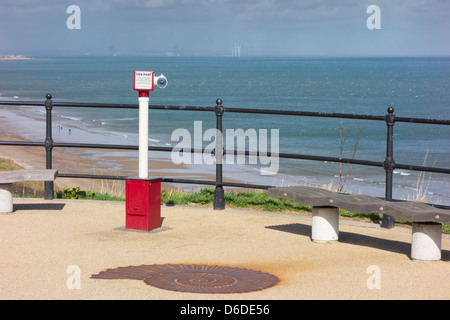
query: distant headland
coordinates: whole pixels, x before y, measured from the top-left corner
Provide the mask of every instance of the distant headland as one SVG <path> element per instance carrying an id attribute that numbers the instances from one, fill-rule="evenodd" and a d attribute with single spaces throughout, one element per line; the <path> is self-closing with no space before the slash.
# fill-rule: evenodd
<path id="1" fill-rule="evenodd" d="M 27 57 L 23 55 L 0 55 L 0 60 L 25 60 L 32 59 L 34 58 Z"/>

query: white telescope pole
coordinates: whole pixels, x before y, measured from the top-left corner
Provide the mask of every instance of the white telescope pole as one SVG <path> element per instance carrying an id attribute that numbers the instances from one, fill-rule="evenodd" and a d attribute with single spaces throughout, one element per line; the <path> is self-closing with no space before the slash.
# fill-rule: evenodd
<path id="1" fill-rule="evenodd" d="M 148 179 L 148 152 L 149 116 L 148 112 L 149 108 L 149 92 L 154 90 L 154 84 L 161 88 L 167 87 L 167 80 L 162 73 L 159 77 L 155 78 L 153 71 L 134 71 L 134 90 L 139 92 L 139 179 Z"/>
<path id="2" fill-rule="evenodd" d="M 139 93 L 139 179 L 148 179 L 148 129 L 149 123 L 148 114 L 149 98 L 148 93 L 144 94 Z"/>

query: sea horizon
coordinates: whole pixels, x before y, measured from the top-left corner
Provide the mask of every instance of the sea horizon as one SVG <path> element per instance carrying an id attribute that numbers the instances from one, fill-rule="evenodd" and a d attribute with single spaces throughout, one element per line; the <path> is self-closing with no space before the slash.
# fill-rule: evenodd
<path id="1" fill-rule="evenodd" d="M 0 52 L 0 56 L 23 56 L 31 58 L 93 58 L 97 57 L 102 58 L 118 58 L 122 57 L 129 58 L 163 57 L 176 58 L 180 57 L 191 58 L 219 57 L 234 58 L 284 58 L 327 59 L 339 58 L 348 59 L 366 59 L 388 58 L 411 59 L 431 58 L 436 59 L 442 58 L 446 59 L 450 58 L 450 55 L 440 54 L 316 54 L 300 54 L 296 53 L 288 54 L 271 54 L 267 53 L 247 54 L 242 54 L 239 56 L 233 56 L 229 54 L 210 52 L 184 53 L 176 53 L 165 51 L 152 52 L 150 51 L 142 51 L 125 52 L 115 51 L 114 54 L 106 52 L 81 52 L 57 51 L 53 50 L 51 52 L 35 52 L 27 50 L 7 52 Z"/>

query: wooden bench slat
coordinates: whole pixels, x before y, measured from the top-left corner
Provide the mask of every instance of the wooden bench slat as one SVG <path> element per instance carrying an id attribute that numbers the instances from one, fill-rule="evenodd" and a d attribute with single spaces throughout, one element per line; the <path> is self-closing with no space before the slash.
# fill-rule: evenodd
<path id="1" fill-rule="evenodd" d="M 54 169 L 50 169 L 38 170 L 32 169 L 30 170 L 26 170 L 4 171 L 0 172 L 0 184 L 6 184 L 24 181 L 54 181 L 57 176 L 58 170 Z"/>
<path id="2" fill-rule="evenodd" d="M 386 214 L 401 219 L 414 222 L 441 222 L 450 223 L 450 211 L 433 207 L 429 205 L 416 202 L 404 201 L 388 201 L 374 197 L 365 195 L 357 195 L 338 193 L 323 189 L 303 186 L 270 188 L 267 195 L 271 196 L 290 199 L 302 204 L 314 206 L 318 207 L 329 206 L 341 208 L 356 213 L 379 213 Z"/>

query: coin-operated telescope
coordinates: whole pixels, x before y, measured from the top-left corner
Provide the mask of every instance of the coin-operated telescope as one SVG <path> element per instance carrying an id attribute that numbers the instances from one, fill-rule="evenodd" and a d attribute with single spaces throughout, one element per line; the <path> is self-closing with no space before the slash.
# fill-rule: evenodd
<path id="1" fill-rule="evenodd" d="M 156 77 L 154 71 L 134 71 L 134 90 L 139 92 L 139 178 L 144 179 L 148 177 L 148 114 L 149 92 L 154 90 L 154 87 L 163 88 L 167 87 L 168 81 L 166 77 L 162 74 Z"/>
<path id="2" fill-rule="evenodd" d="M 154 90 L 155 85 L 159 88 L 165 88 L 168 83 L 167 79 L 164 75 L 156 76 L 153 71 L 134 71 L 134 90 L 139 91 L 139 176 L 136 178 L 130 178 L 126 180 L 126 229 L 130 229 L 148 231 L 161 227 L 160 199 L 161 193 L 161 177 L 148 177 L 148 132 L 149 116 L 148 112 L 149 108 L 149 92 Z"/>

